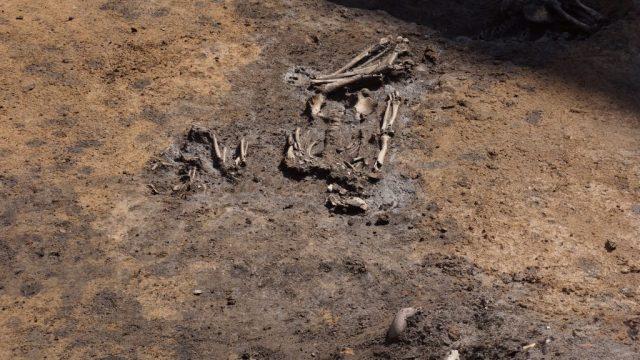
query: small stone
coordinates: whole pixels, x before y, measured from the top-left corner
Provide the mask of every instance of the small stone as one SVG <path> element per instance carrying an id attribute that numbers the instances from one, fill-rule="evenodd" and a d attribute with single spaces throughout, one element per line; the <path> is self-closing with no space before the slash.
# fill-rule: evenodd
<path id="1" fill-rule="evenodd" d="M 615 250 L 616 250 L 617 246 L 616 242 L 611 240 L 607 240 L 605 244 L 605 250 L 606 248 L 607 252 L 611 252 Z"/>
<path id="2" fill-rule="evenodd" d="M 375 222 L 375 225 L 378 226 L 388 225 L 390 223 L 390 219 L 388 214 L 386 213 L 383 213 L 379 214 Z"/>
<path id="3" fill-rule="evenodd" d="M 24 92 L 28 92 L 34 90 L 36 86 L 35 83 L 27 83 L 22 87 L 22 91 Z"/>
<path id="4" fill-rule="evenodd" d="M 195 289 L 193 292 L 194 295 L 198 296 L 202 294 L 203 292 L 203 291 L 199 289 Z"/>

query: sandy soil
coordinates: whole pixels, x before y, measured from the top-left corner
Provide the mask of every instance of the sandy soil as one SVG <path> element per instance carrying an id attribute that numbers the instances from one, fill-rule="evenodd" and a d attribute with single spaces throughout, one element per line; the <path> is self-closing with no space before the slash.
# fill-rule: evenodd
<path id="1" fill-rule="evenodd" d="M 30 1 L 6 0 L 0 7 L 0 200 L 0 358 L 5 359 L 216 359 L 391 358 L 441 359 L 454 348 L 466 359 L 638 359 L 640 326 L 640 101 L 640 14 L 631 2 L 595 2 L 612 21 L 590 38 L 553 33 L 482 40 L 475 36 L 492 23 L 479 15 L 493 11 L 485 2 L 399 1 L 393 8 L 381 1 L 224 1 Z M 370 189 L 371 210 L 359 215 L 335 214 L 326 208 L 328 178 L 292 176 L 281 167 L 287 134 L 297 127 L 319 131 L 324 127 L 303 114 L 309 91 L 291 78 L 297 71 L 322 72 L 337 69 L 358 52 L 387 34 L 408 37 L 416 65 L 412 76 L 389 84 L 404 98 L 384 177 Z M 202 173 L 204 186 L 173 192 L 180 179 L 171 168 L 153 166 L 184 138 L 193 123 L 213 130 L 228 147 L 244 135 L 250 142 L 248 165 L 235 179 Z M 407 306 L 422 308 L 398 343 L 385 344 L 385 332 L 396 311 Z M 377 88 L 381 108 L 388 87 Z M 375 118 L 356 126 L 375 125 Z"/>

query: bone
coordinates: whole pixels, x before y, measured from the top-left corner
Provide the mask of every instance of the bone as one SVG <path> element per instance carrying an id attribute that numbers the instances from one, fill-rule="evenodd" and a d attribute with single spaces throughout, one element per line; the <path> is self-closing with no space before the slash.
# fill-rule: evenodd
<path id="1" fill-rule="evenodd" d="M 597 21 L 602 21 L 605 17 L 597 11 L 588 6 L 584 4 L 579 0 L 573 0 L 572 2 L 574 6 L 581 10 L 593 18 Z"/>
<path id="2" fill-rule="evenodd" d="M 574 26 L 580 30 L 588 33 L 593 31 L 592 27 L 577 19 L 568 13 L 564 10 L 559 2 L 554 1 L 547 4 L 556 12 L 556 13 L 566 21 Z"/>
<path id="3" fill-rule="evenodd" d="M 408 52 L 407 39 L 399 37 L 393 42 L 387 38 L 381 39 L 379 44 L 373 46 L 368 48 L 359 54 L 346 65 L 332 74 L 326 75 L 318 75 L 310 82 L 319 89 L 322 93 L 326 94 L 359 81 L 369 78 L 382 77 L 382 75 L 391 71 L 401 69 L 404 64 L 395 64 L 399 56 Z"/>
<path id="4" fill-rule="evenodd" d="M 244 137 L 241 139 L 236 152 L 237 152 L 237 156 L 234 160 L 234 162 L 236 167 L 245 166 L 246 164 L 246 155 L 248 147 L 248 143 L 246 141 Z"/>
<path id="5" fill-rule="evenodd" d="M 397 91 L 393 90 L 392 94 L 389 94 L 381 128 L 381 132 L 384 134 L 393 134 L 393 125 L 397 117 L 399 111 L 400 101 L 399 95 Z"/>
<path id="6" fill-rule="evenodd" d="M 327 84 L 320 86 L 320 92 L 327 94 L 347 86 L 364 80 L 381 79 L 381 75 L 375 74 L 362 74 L 354 76 L 340 79 L 339 79 Z"/>
<path id="7" fill-rule="evenodd" d="M 313 149 L 317 143 L 319 141 L 314 141 L 308 146 L 307 150 L 307 154 L 309 158 L 313 158 L 314 157 L 313 153 Z"/>
<path id="8" fill-rule="evenodd" d="M 288 160 L 293 160 L 295 159 L 294 146 L 295 141 L 293 135 L 294 134 L 289 134 L 287 138 L 287 144 L 288 144 L 286 156 Z"/>
<path id="9" fill-rule="evenodd" d="M 293 135 L 293 140 L 294 140 L 293 144 L 294 150 L 298 150 L 298 152 L 301 148 L 301 137 L 300 133 L 301 129 L 300 128 L 296 128 Z"/>
<path id="10" fill-rule="evenodd" d="M 448 354 L 445 360 L 460 360 L 459 350 L 451 350 Z"/>
<path id="11" fill-rule="evenodd" d="M 327 200 L 329 207 L 336 211 L 340 212 L 355 213 L 366 212 L 368 209 L 368 204 L 362 198 L 356 197 L 341 196 L 336 194 L 330 194 Z"/>
<path id="12" fill-rule="evenodd" d="M 246 163 L 246 158 L 248 150 L 248 146 L 249 146 L 248 142 L 246 141 L 244 137 L 241 139 L 240 146 L 240 156 L 242 163 Z"/>
<path id="13" fill-rule="evenodd" d="M 325 95 L 320 93 L 312 96 L 308 101 L 307 105 L 309 109 L 310 114 L 314 117 L 318 116 L 321 112 L 322 106 L 323 106 L 326 99 Z"/>
<path id="14" fill-rule="evenodd" d="M 413 316 L 418 313 L 419 309 L 408 307 L 409 308 L 404 308 L 398 311 L 394 319 L 389 327 L 386 335 L 386 339 L 388 343 L 396 342 L 400 337 L 402 333 L 406 330 L 407 324 L 407 319 Z"/>
<path id="15" fill-rule="evenodd" d="M 384 165 L 385 159 L 388 149 L 390 139 L 390 135 L 384 133 L 381 137 L 381 148 L 378 154 L 376 161 L 374 165 L 374 171 L 380 171 L 383 165 Z"/>
<path id="16" fill-rule="evenodd" d="M 367 89 L 363 89 L 363 90 L 357 93 L 358 100 L 357 101 L 354 108 L 359 115 L 364 116 L 371 114 L 375 109 L 377 105 L 375 101 L 371 98 Z"/>
<path id="17" fill-rule="evenodd" d="M 361 61 L 369 57 L 377 51 L 384 50 L 386 45 L 387 47 L 390 42 L 388 38 L 381 38 L 379 44 L 370 46 L 355 57 L 351 61 L 341 68 L 330 75 L 334 75 L 342 73 L 354 67 Z"/>
<path id="18" fill-rule="evenodd" d="M 214 133 L 213 135 L 213 140 L 214 154 L 216 158 L 220 163 L 224 163 L 224 158 L 223 154 L 220 149 L 218 142 L 217 137 Z"/>

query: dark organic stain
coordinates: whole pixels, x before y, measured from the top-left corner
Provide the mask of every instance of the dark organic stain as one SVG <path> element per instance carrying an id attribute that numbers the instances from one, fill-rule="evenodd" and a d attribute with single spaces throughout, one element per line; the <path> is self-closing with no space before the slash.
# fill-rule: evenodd
<path id="1" fill-rule="evenodd" d="M 170 11 L 168 8 L 164 7 L 154 10 L 151 14 L 151 16 L 156 18 L 161 17 L 167 16 L 170 12 Z"/>
<path id="2" fill-rule="evenodd" d="M 168 114 L 162 112 L 152 106 L 148 105 L 143 108 L 141 115 L 142 117 L 150 121 L 159 125 L 165 124 L 169 117 Z"/>
<path id="3" fill-rule="evenodd" d="M 40 147 L 45 144 L 47 143 L 41 139 L 32 139 L 28 141 L 27 141 L 26 145 L 29 147 L 34 148 Z"/>
<path id="4" fill-rule="evenodd" d="M 30 297 L 35 295 L 39 293 L 42 289 L 42 285 L 40 283 L 36 282 L 27 282 L 23 284 L 22 284 L 20 288 L 20 292 L 22 296 L 26 297 Z"/>
<path id="5" fill-rule="evenodd" d="M 102 143 L 101 142 L 97 140 L 85 139 L 86 140 L 81 140 L 72 146 L 68 148 L 68 152 L 76 154 L 81 153 L 86 149 L 91 148 L 95 148 L 99 147 Z"/>
<path id="6" fill-rule="evenodd" d="M 142 90 L 151 85 L 151 83 L 152 83 L 150 79 L 138 79 L 134 81 L 131 86 L 133 89 Z"/>
<path id="7" fill-rule="evenodd" d="M 128 20 L 133 20 L 137 19 L 140 15 L 140 11 L 133 1 L 119 0 L 109 0 L 101 5 L 98 9 L 105 11 L 112 11 L 119 15 Z"/>
<path id="8" fill-rule="evenodd" d="M 343 263 L 346 270 L 348 272 L 354 275 L 362 275 L 367 273 L 367 271 L 365 263 L 360 259 L 349 257 L 344 260 Z"/>
<path id="9" fill-rule="evenodd" d="M 530 124 L 534 125 L 538 125 L 542 119 L 543 112 L 540 110 L 536 110 L 531 112 L 525 117 L 525 121 Z"/>
<path id="10" fill-rule="evenodd" d="M 12 225 L 16 218 L 17 210 L 14 204 L 6 204 L 4 209 L 2 213 L 0 213 L 0 225 L 4 226 L 8 226 Z"/>

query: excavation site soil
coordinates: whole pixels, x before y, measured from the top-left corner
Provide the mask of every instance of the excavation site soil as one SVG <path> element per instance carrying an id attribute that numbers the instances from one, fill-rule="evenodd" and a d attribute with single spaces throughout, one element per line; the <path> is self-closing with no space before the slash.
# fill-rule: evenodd
<path id="1" fill-rule="evenodd" d="M 583 1 L 607 18 L 590 34 L 573 31 L 567 24 L 535 24 L 501 10 L 500 1 L 366 0 L 97 0 L 45 1 L 5 0 L 0 10 L 0 359 L 639 359 L 640 323 L 640 29 L 638 1 Z"/>

